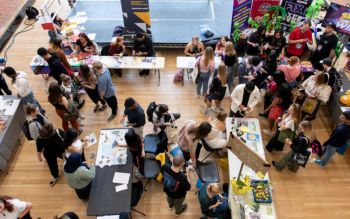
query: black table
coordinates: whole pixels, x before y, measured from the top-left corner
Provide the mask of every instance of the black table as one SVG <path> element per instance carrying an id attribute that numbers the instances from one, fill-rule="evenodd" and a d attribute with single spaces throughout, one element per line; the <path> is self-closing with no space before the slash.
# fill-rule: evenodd
<path id="1" fill-rule="evenodd" d="M 15 147 L 19 145 L 22 132 L 22 127 L 26 118 L 22 102 L 20 102 L 14 114 L 13 115 L 9 115 L 6 122 L 6 128 L 0 132 L 0 170 L 2 171 L 6 170 L 8 160 L 10 159 L 12 152 L 15 148 Z M 14 96 L 2 96 L 2 99 L 7 100 L 17 100 L 18 98 Z"/>
<path id="2" fill-rule="evenodd" d="M 87 210 L 87 215 L 90 216 L 118 215 L 124 212 L 129 214 L 131 206 L 132 168 L 133 163 L 132 160 L 132 155 L 128 149 L 128 154 L 126 164 L 122 165 L 105 166 L 102 168 L 96 165 L 96 174 L 92 184 Z M 119 184 L 112 183 L 115 172 L 119 172 L 130 173 L 130 177 L 128 185 L 128 189 L 118 192 L 115 191 L 115 186 Z"/>

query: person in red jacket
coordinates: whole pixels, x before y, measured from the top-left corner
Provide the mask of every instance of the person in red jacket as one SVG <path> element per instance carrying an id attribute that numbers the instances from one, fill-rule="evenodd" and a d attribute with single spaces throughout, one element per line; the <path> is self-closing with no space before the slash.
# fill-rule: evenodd
<path id="1" fill-rule="evenodd" d="M 301 27 L 296 28 L 290 33 L 288 42 L 287 53 L 288 57 L 293 56 L 297 56 L 299 57 L 303 55 L 305 51 L 306 45 L 307 42 L 312 45 L 313 43 L 312 33 L 310 29 L 311 23 L 309 20 L 306 20 Z"/>

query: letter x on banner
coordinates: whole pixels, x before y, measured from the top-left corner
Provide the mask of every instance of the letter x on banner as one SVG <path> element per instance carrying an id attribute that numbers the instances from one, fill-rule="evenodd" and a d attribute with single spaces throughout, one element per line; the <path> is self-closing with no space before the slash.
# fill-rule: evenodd
<path id="1" fill-rule="evenodd" d="M 149 9 L 149 4 L 148 0 L 121 0 L 121 3 L 124 23 L 125 29 L 126 29 L 128 34 L 144 33 L 150 34 L 151 32 L 151 25 Z"/>

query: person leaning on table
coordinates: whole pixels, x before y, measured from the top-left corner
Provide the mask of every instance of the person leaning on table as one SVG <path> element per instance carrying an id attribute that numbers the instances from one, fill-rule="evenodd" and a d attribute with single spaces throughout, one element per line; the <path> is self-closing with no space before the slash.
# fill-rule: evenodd
<path id="1" fill-rule="evenodd" d="M 65 160 L 64 169 L 64 175 L 67 181 L 68 185 L 75 189 L 75 191 L 78 197 L 83 200 L 88 200 L 89 198 L 92 181 L 94 179 L 95 175 L 95 165 L 93 164 L 94 160 L 95 159 L 91 159 L 91 165 L 89 165 L 85 162 L 82 162 L 81 155 L 80 153 L 73 153 Z"/>
<path id="2" fill-rule="evenodd" d="M 129 97 L 124 102 L 125 109 L 123 117 L 121 119 L 120 123 L 124 123 L 125 118 L 127 117 L 127 126 L 131 126 L 137 135 L 142 139 L 143 139 L 143 132 L 144 126 L 146 122 L 144 110 L 142 108 L 133 98 Z"/>
<path id="3" fill-rule="evenodd" d="M 135 56 L 152 57 L 156 56 L 152 40 L 145 34 L 141 33 L 137 33 L 136 36 L 136 38 L 134 42 L 134 48 L 132 52 L 132 55 Z M 141 75 L 139 76 L 147 75 L 149 74 L 149 70 L 141 70 L 139 74 Z"/>

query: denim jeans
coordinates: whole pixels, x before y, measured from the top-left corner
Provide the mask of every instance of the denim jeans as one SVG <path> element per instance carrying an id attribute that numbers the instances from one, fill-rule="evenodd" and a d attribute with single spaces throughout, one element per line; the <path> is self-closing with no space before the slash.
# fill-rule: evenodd
<path id="1" fill-rule="evenodd" d="M 39 103 L 34 96 L 33 92 L 32 92 L 26 96 L 21 98 L 25 105 L 29 104 L 33 104 L 39 107 L 39 109 L 41 113 L 45 112 Z"/>
<path id="2" fill-rule="evenodd" d="M 322 157 L 322 159 L 320 159 L 320 164 L 324 166 L 327 164 L 334 155 L 336 151 L 336 148 L 330 145 L 328 145 L 325 147 L 325 151 Z"/>
<path id="3" fill-rule="evenodd" d="M 210 72 L 200 72 L 199 75 L 200 73 L 199 78 L 199 80 L 197 84 L 197 95 L 201 95 L 201 90 L 203 86 L 203 91 L 202 95 L 204 96 L 208 90 L 208 85 L 210 76 Z"/>

